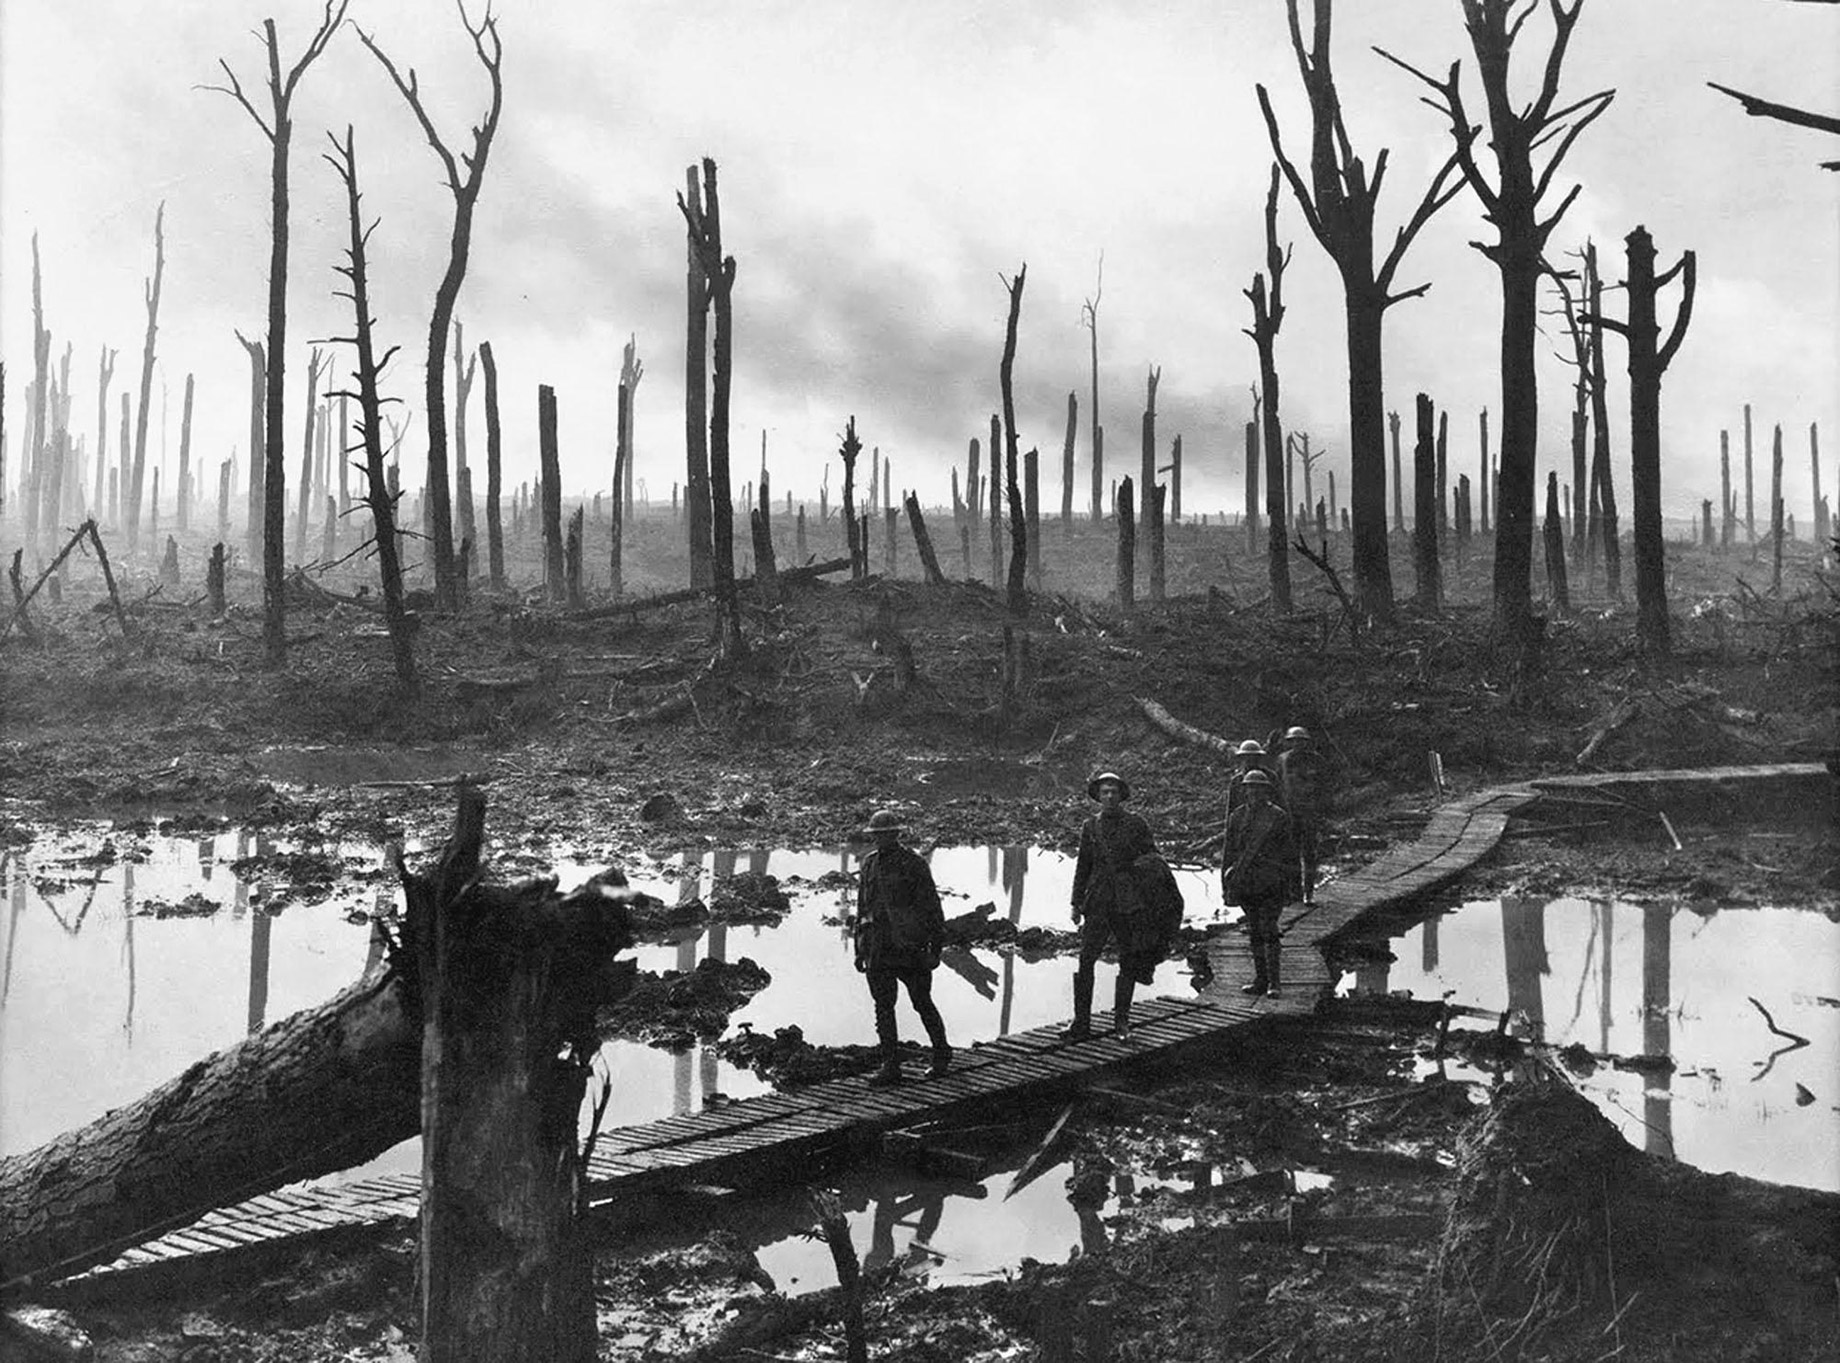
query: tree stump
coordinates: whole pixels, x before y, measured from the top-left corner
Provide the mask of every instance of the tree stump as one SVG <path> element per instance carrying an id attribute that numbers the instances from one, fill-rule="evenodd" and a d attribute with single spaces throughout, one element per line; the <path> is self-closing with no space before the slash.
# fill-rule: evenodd
<path id="1" fill-rule="evenodd" d="M 578 1135 L 581 1106 L 598 1041 L 595 1012 L 618 951 L 630 944 L 623 877 L 598 878 L 563 897 L 550 879 L 509 888 L 481 881 L 485 799 L 479 789 L 464 787 L 453 834 L 433 873 L 404 875 L 407 906 L 403 938 L 422 1019 L 423 1194 L 421 1220 L 422 1359 L 429 1363 L 451 1360 L 593 1360 L 597 1354 L 591 1241 L 581 1215 L 583 1154 Z"/>

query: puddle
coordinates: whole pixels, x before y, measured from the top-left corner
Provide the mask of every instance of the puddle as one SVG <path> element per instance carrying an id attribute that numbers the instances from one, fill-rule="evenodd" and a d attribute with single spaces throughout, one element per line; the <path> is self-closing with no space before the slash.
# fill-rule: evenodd
<path id="1" fill-rule="evenodd" d="M 319 1003 L 360 975 L 371 946 L 365 914 L 397 897 L 386 849 L 360 841 L 301 842 L 236 829 L 178 837 L 97 823 L 0 854 L 0 1155 L 26 1150 L 146 1093 L 194 1061 L 295 1010 Z M 753 959 L 774 977 L 731 1021 L 764 1032 L 796 1023 L 814 1044 L 873 1041 L 872 1008 L 841 922 L 850 891 L 818 885 L 820 878 L 857 869 L 852 852 L 728 851 L 627 866 L 632 882 L 672 903 L 708 895 L 710 878 L 753 869 L 780 877 L 794 908 L 777 926 L 696 927 L 669 945 L 643 945 L 631 953 L 647 971 L 688 970 L 704 959 Z M 1061 1019 L 1070 1011 L 1070 963 L 1056 959 L 1032 963 L 994 949 L 951 950 L 935 977 L 935 996 L 956 1046 Z M 949 917 L 985 903 L 1017 926 L 1068 926 L 1072 858 L 1025 847 L 938 848 L 930 859 Z M 629 1042 L 610 1042 L 601 1055 L 615 1086 L 610 1123 L 633 1124 L 699 1109 L 716 1093 L 736 1100 L 768 1091 L 763 1079 L 720 1060 L 709 1045 L 673 1053 Z M 1192 923 L 1223 915 L 1211 871 L 1178 870 Z M 566 889 L 604 866 L 604 861 L 545 857 Z M 418 1167 L 414 1141 L 347 1176 Z M 1154 993 L 1188 993 L 1180 962 L 1161 966 Z M 530 871 L 531 849 L 493 849 L 508 875 Z M 920 1036 L 903 1003 L 903 1035 Z"/>
<path id="2" fill-rule="evenodd" d="M 1514 1012 L 1533 1033 L 1560 1047 L 1576 1043 L 1599 1055 L 1672 1057 L 1673 1073 L 1635 1072 L 1603 1063 L 1573 1079 L 1637 1147 L 1714 1172 L 1735 1172 L 1775 1182 L 1840 1191 L 1840 1146 L 1835 1124 L 1840 1084 L 1840 926 L 1816 911 L 1762 908 L 1697 908 L 1564 898 L 1485 900 L 1425 921 L 1390 942 L 1398 960 L 1354 971 L 1354 986 L 1365 993 L 1401 992 Z M 1791 1049 L 1771 1032 L 1751 998 L 1762 1004 L 1781 1028 L 1807 1038 L 1810 1045 Z"/>

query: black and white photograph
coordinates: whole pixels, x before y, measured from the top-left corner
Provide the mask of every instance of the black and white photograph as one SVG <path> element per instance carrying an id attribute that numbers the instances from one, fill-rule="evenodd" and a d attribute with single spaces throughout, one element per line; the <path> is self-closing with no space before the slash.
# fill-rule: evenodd
<path id="1" fill-rule="evenodd" d="M 1840 1356 L 1840 0 L 0 0 L 0 1221 L 0 1359 L 32 1363 L 1817 1363 Z"/>

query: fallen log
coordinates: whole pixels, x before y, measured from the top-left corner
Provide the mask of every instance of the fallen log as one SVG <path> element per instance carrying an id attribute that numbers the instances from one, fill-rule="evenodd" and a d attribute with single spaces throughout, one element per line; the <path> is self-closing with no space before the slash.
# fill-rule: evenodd
<path id="1" fill-rule="evenodd" d="M 591 621 L 616 618 L 625 615 L 710 598 L 716 594 L 716 588 L 711 586 L 686 588 L 612 604 L 567 612 L 566 618 L 576 621 Z M 782 586 L 810 581 L 822 576 L 850 569 L 851 561 L 848 556 L 814 563 L 782 571 L 777 574 L 778 585 Z M 737 591 L 755 586 L 757 581 L 751 577 L 738 580 L 733 586 Z"/>
<path id="2" fill-rule="evenodd" d="M 1229 756 L 1233 755 L 1235 747 L 1229 740 L 1197 728 L 1177 719 L 1159 704 L 1146 698 L 1138 697 L 1137 702 L 1146 717 L 1158 728 L 1180 741 Z"/>
<path id="3" fill-rule="evenodd" d="M 33 1151 L 0 1160 L 0 1291 L 51 1280 L 106 1261 L 131 1244 L 188 1222 L 212 1208 L 361 1163 L 418 1132 L 421 1028 L 411 1016 L 400 977 L 385 965 L 315 1008 L 307 1009 L 195 1064 L 151 1093 Z"/>

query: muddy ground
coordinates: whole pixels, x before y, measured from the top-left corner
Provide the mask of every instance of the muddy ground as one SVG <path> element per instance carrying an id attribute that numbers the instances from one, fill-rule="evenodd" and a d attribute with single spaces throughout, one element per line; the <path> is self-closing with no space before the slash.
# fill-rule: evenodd
<path id="1" fill-rule="evenodd" d="M 235 818 L 311 844 L 316 834 L 439 840 L 463 773 L 487 783 L 493 857 L 504 875 L 541 874 L 558 848 L 616 865 L 640 850 L 833 844 L 884 804 L 904 811 L 918 842 L 1073 845 L 1090 771 L 1112 766 L 1134 779 L 1136 803 L 1167 849 L 1202 850 L 1220 825 L 1221 759 L 1153 728 L 1137 703 L 1150 698 L 1190 724 L 1237 740 L 1299 722 L 1319 732 L 1341 776 L 1335 864 L 1349 866 L 1412 834 L 1436 802 L 1427 759 L 1438 752 L 1449 790 L 1582 770 L 1829 759 L 1836 734 L 1836 598 L 1806 545 L 1792 547 L 1784 601 L 1758 595 L 1768 563 L 1680 548 L 1671 557 L 1675 655 L 1657 663 L 1635 649 L 1632 606 L 1575 583 L 1576 614 L 1552 614 L 1539 670 L 1516 672 L 1484 609 L 1487 562 L 1467 563 L 1446 610 L 1356 632 L 1301 559 L 1298 612 L 1275 618 L 1239 535 L 1187 526 L 1171 538 L 1171 601 L 1133 614 L 1070 592 L 1103 581 L 1104 541 L 1046 527 L 1049 585 L 1017 623 L 985 585 L 925 586 L 909 578 L 806 586 L 773 610 L 746 606 L 747 657 L 714 664 L 710 608 L 694 604 L 585 620 L 526 596 L 483 597 L 457 619 L 423 615 L 416 643 L 425 683 L 414 695 L 397 688 L 372 604 L 299 591 L 285 670 L 263 667 L 255 577 L 233 576 L 229 612 L 208 619 L 193 582 L 161 590 L 133 563 L 122 573 L 134 634 L 123 641 L 87 566 L 0 648 L 0 837 L 100 816 L 204 828 Z M 1097 1105 L 1082 1119 L 1074 1172 L 1154 1165 L 1177 1130 L 1266 1174 L 1304 1162 L 1361 1171 L 1339 1186 L 1343 1209 L 1402 1219 L 1377 1241 L 1241 1243 L 1237 1288 L 1219 1266 L 1225 1215 L 1272 1219 L 1293 1200 L 1261 1181 L 1180 1207 L 1193 1224 L 1168 1230 L 1163 1194 L 1119 1208 L 1103 1250 L 1066 1266 L 1023 1266 L 1009 1282 L 923 1293 L 904 1280 L 883 1287 L 871 1316 L 880 1358 L 1028 1358 L 1044 1303 L 1110 1301 L 1119 1358 L 1353 1358 L 1425 1352 L 1426 1297 L 1459 1131 L 1478 1097 L 1465 1086 L 1407 1085 L 1422 1027 L 1368 1022 L 1254 1045 L 1203 1074 L 1163 1077 L 1145 1104 Z M 1512 836 L 1473 881 L 1483 893 L 1579 890 L 1713 902 L 1836 903 L 1840 847 L 1830 808 L 1677 826 L 1681 850 L 1653 822 Z M 408 1241 L 398 1239 L 158 1306 L 84 1307 L 104 1358 L 407 1358 L 413 1336 Z M 607 1357 L 670 1357 L 677 1323 L 761 1294 L 720 1236 L 634 1264 L 629 1250 L 602 1265 Z M 353 597 L 370 571 L 359 560 L 317 578 L 326 590 Z M 795 1330 L 747 1356 L 800 1357 L 820 1336 Z M 1002 686 L 1005 627 L 1027 639 L 1018 684 Z M 1629 1357 L 1724 1357 L 1710 1337 Z M 663 519 L 628 539 L 640 549 L 672 539 Z M 917 678 L 902 692 L 893 658 L 910 646 Z M 661 554 L 652 582 L 673 587 L 681 575 Z M 1778 1357 L 1818 1357 L 1798 1334 Z M 1577 757 L 1616 714 L 1586 763 Z"/>

